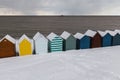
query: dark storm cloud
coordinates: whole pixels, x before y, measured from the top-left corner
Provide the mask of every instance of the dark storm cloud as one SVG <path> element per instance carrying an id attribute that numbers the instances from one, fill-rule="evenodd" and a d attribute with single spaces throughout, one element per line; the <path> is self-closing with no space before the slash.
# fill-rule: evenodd
<path id="1" fill-rule="evenodd" d="M 69 15 L 78 14 L 78 15 L 85 14 L 95 14 L 100 12 L 102 11 L 103 13 L 106 9 L 111 8 L 113 9 L 113 7 L 118 7 L 119 5 L 120 0 L 119 2 L 119 0 L 0 0 L 0 8 L 9 8 L 14 10 L 17 11 L 21 12 L 25 14 L 29 14 L 36 15 L 36 12 L 39 11 L 48 12 L 49 15 L 49 12 L 52 12 L 56 14 L 71 14 Z"/>

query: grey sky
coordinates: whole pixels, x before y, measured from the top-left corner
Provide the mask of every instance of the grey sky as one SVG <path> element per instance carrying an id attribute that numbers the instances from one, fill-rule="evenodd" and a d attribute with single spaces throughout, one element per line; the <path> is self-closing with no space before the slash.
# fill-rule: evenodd
<path id="1" fill-rule="evenodd" d="M 101 15 L 119 15 L 120 13 L 120 4 L 119 6 L 120 0 L 0 0 L 0 15 L 55 15 L 53 14 L 58 15 L 98 15 L 96 14 Z"/>

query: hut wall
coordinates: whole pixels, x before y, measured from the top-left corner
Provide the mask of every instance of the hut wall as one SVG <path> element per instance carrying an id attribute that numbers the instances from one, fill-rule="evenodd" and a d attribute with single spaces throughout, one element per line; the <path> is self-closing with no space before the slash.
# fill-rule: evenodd
<path id="1" fill-rule="evenodd" d="M 63 51 L 63 39 L 59 37 L 56 37 L 51 41 L 49 43 L 50 52 Z"/>
<path id="2" fill-rule="evenodd" d="M 101 36 L 97 33 L 92 39 L 91 37 L 91 48 L 95 48 L 103 46 L 102 45 L 102 40 Z"/>
<path id="3" fill-rule="evenodd" d="M 80 41 L 80 49 L 85 49 L 90 48 L 90 44 L 91 38 L 87 36 L 84 36 Z"/>
<path id="4" fill-rule="evenodd" d="M 113 46 L 118 45 L 120 45 L 120 34 L 116 34 L 113 38 Z"/>
<path id="5" fill-rule="evenodd" d="M 37 54 L 43 53 L 47 53 L 48 51 L 48 41 L 47 40 L 38 38 L 39 39 L 34 40 L 35 52 Z"/>
<path id="6" fill-rule="evenodd" d="M 12 43 L 6 39 L 4 39 L 4 40 L 0 42 L 0 58 L 9 57 L 15 56 L 16 54 L 15 48 L 15 44 Z"/>
<path id="7" fill-rule="evenodd" d="M 113 45 L 112 44 L 112 36 L 110 34 L 106 34 L 102 39 L 102 47 L 105 47 Z"/>
<path id="8" fill-rule="evenodd" d="M 71 50 L 76 49 L 76 38 L 75 38 L 72 36 L 70 36 L 65 42 L 65 46 L 66 44 L 65 49 L 67 50 Z"/>

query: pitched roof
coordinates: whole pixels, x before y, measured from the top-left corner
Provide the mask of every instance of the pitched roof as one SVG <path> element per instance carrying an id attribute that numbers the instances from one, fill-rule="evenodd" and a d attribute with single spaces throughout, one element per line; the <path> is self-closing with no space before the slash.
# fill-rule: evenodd
<path id="1" fill-rule="evenodd" d="M 67 39 L 71 34 L 69 32 L 65 31 L 61 34 L 61 36 L 63 39 Z"/>
<path id="2" fill-rule="evenodd" d="M 95 32 L 97 31 L 87 30 L 85 34 L 86 35 L 92 37 L 94 37 L 97 32 Z"/>
<path id="3" fill-rule="evenodd" d="M 116 32 L 120 34 L 120 30 L 116 29 L 117 30 L 113 30 Z"/>
<path id="4" fill-rule="evenodd" d="M 38 32 L 34 35 L 33 39 L 35 40 L 39 38 L 43 38 L 46 39 L 44 35 Z"/>
<path id="5" fill-rule="evenodd" d="M 54 39 L 56 37 L 58 37 L 58 35 L 52 32 L 46 37 L 50 40 L 51 42 L 53 38 Z"/>
<path id="6" fill-rule="evenodd" d="M 28 36 L 27 36 L 24 34 L 23 34 L 18 41 L 20 42 L 24 39 L 26 39 L 31 42 L 31 41 Z"/>
<path id="7" fill-rule="evenodd" d="M 97 31 L 103 38 L 107 33 L 108 32 L 98 31 Z"/>
<path id="8" fill-rule="evenodd" d="M 0 42 L 4 39 L 6 39 L 15 44 L 16 42 L 16 40 L 14 38 L 7 34 L 7 35 L 0 40 Z"/>
<path id="9" fill-rule="evenodd" d="M 77 32 L 74 36 L 75 38 L 80 39 L 84 37 L 84 34 L 79 33 Z"/>
<path id="10" fill-rule="evenodd" d="M 114 36 L 118 33 L 117 32 L 109 30 L 106 30 L 105 32 L 111 34 L 109 35 Z"/>

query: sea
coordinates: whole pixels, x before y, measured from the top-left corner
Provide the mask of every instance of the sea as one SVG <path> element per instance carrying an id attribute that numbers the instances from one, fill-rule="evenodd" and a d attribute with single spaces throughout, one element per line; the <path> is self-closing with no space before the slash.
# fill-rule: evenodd
<path id="1" fill-rule="evenodd" d="M 46 36 L 52 32 L 53 32 L 59 35 L 62 34 L 63 31 L 67 31 L 74 35 L 75 33 L 79 32 L 84 34 L 88 29 L 95 30 L 95 31 L 99 30 L 103 31 L 107 30 L 111 30 L 120 29 L 120 16 L 67 16 L 61 15 L 59 16 L 0 16 L 0 38 L 1 38 L 8 34 L 15 38 L 19 38 L 24 34 L 31 38 L 35 35 L 35 33 L 39 32 Z"/>

